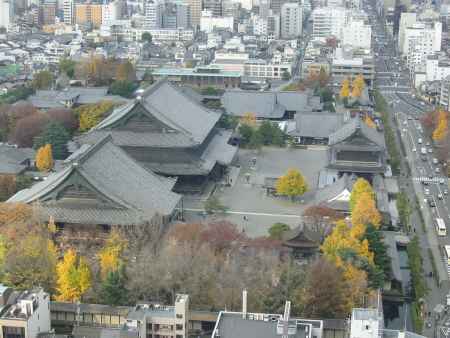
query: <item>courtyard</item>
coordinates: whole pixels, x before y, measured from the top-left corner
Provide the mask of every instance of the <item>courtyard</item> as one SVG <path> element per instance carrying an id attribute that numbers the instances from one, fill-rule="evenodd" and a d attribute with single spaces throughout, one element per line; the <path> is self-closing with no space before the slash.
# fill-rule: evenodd
<path id="1" fill-rule="evenodd" d="M 303 210 L 314 203 L 314 192 L 317 188 L 319 179 L 319 173 L 327 165 L 327 152 L 326 147 L 314 147 L 307 149 L 285 148 L 265 147 L 259 151 L 242 149 L 239 150 L 237 163 L 240 167 L 231 169 L 229 181 L 230 185 L 219 185 L 213 193 L 228 209 L 227 214 L 215 215 L 205 215 L 203 211 L 203 205 L 211 191 L 203 196 L 185 196 L 184 201 L 185 218 L 187 222 L 202 220 L 206 222 L 221 220 L 226 220 L 235 224 L 250 237 L 257 237 L 266 235 L 269 228 L 275 223 L 280 222 L 288 224 L 291 228 L 295 227 L 300 223 Z M 300 170 L 308 181 L 309 191 L 297 202 L 293 202 L 288 199 L 268 195 L 264 186 L 264 181 L 266 177 L 276 178 L 285 174 L 290 167 Z"/>

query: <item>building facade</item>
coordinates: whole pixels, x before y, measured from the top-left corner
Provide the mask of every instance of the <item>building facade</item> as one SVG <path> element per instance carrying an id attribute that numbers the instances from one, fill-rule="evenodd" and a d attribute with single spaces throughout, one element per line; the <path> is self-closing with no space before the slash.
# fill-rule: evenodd
<path id="1" fill-rule="evenodd" d="M 280 19 L 281 17 L 281 37 L 285 39 L 290 39 L 295 38 L 301 35 L 302 33 L 303 16 L 303 12 L 302 8 L 299 4 L 293 3 L 286 3 L 282 5 Z"/>
<path id="2" fill-rule="evenodd" d="M 342 28 L 342 41 L 343 45 L 347 45 L 354 48 L 358 48 L 371 49 L 371 42 L 372 38 L 371 31 L 371 26 L 365 22 L 361 20 L 352 20 Z"/>
<path id="3" fill-rule="evenodd" d="M 67 25 L 73 25 L 75 21 L 75 5 L 74 0 L 63 0 L 63 22 Z"/>
<path id="4" fill-rule="evenodd" d="M 93 26 L 95 28 L 99 28 L 102 23 L 102 11 L 103 5 L 97 4 L 86 3 L 84 4 L 75 4 L 75 23 L 80 25 L 84 25 L 88 24 Z"/>

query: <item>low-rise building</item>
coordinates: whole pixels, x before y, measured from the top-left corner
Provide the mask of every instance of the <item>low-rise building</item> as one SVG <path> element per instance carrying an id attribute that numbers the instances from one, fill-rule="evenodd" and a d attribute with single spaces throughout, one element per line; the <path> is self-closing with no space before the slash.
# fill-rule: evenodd
<path id="1" fill-rule="evenodd" d="M 366 83 L 370 87 L 372 87 L 375 76 L 375 67 L 373 58 L 370 54 L 357 56 L 353 51 L 349 49 L 337 48 L 334 56 L 332 60 L 331 73 L 334 81 L 341 83 L 343 79 L 347 78 L 349 79 L 353 79 L 360 74 L 362 74 Z"/>
<path id="2" fill-rule="evenodd" d="M 0 285 L 0 301 L 1 305 L 0 316 L 0 330 L 2 338 L 37 338 L 40 334 L 50 332 L 50 305 L 49 307 L 50 298 L 49 294 L 44 292 L 41 288 L 23 291 L 15 291 L 10 288 Z"/>
<path id="3" fill-rule="evenodd" d="M 273 63 L 270 61 L 259 59 L 250 59 L 244 63 L 244 76 L 256 79 L 281 79 L 284 77 L 284 73 L 291 77 L 292 63 Z"/>
<path id="4" fill-rule="evenodd" d="M 200 87 L 207 86 L 226 88 L 236 88 L 240 86 L 242 74 L 240 72 L 226 71 L 219 67 L 209 66 L 202 66 L 204 67 L 188 68 L 161 68 L 153 71 L 152 74 L 156 79 L 167 77 L 169 81 L 182 83 Z"/>

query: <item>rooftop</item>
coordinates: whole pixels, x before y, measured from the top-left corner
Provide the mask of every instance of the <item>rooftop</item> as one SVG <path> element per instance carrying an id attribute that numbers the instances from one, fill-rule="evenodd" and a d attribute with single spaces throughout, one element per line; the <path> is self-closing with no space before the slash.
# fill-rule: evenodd
<path id="1" fill-rule="evenodd" d="M 234 77 L 238 78 L 242 76 L 241 72 L 227 71 L 220 68 L 204 67 L 200 68 L 160 68 L 153 71 L 152 74 L 158 76 L 192 76 L 215 77 Z M 211 71 L 218 69 L 220 71 Z"/>

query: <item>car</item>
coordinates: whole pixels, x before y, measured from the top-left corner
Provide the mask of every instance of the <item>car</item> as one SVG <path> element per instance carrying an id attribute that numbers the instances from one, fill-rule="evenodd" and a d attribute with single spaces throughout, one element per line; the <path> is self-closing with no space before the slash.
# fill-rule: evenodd
<path id="1" fill-rule="evenodd" d="M 401 130 L 405 133 L 408 131 L 406 130 L 408 129 L 404 128 Z"/>
<path id="2" fill-rule="evenodd" d="M 443 196 L 440 192 L 437 196 L 437 197 L 439 200 L 443 200 Z"/>
<path id="3" fill-rule="evenodd" d="M 419 138 L 417 142 L 419 143 L 417 144 L 422 144 L 423 141 L 422 138 Z"/>
<path id="4" fill-rule="evenodd" d="M 429 200 L 428 198 L 428 203 L 430 207 L 436 207 L 436 204 L 434 200 L 430 198 Z"/>
<path id="5" fill-rule="evenodd" d="M 448 195 L 448 190 L 444 190 L 443 193 L 444 195 Z"/>
<path id="6" fill-rule="evenodd" d="M 435 168 L 435 173 L 440 173 L 440 168 L 438 167 Z"/>
<path id="7" fill-rule="evenodd" d="M 423 107 L 425 104 L 424 102 L 420 102 L 420 103 Z"/>
<path id="8" fill-rule="evenodd" d="M 402 123 L 405 125 L 409 124 L 408 123 L 406 120 Z"/>
<path id="9" fill-rule="evenodd" d="M 422 183 L 422 184 L 426 186 L 429 185 L 429 182 L 425 180 L 424 180 L 420 182 Z"/>
<path id="10" fill-rule="evenodd" d="M 418 150 L 415 148 L 416 147 L 412 148 L 412 152 L 416 152 Z"/>
<path id="11" fill-rule="evenodd" d="M 439 184 L 443 185 L 445 183 L 445 179 L 444 178 L 440 178 L 439 180 Z"/>
<path id="12" fill-rule="evenodd" d="M 426 142 L 426 146 L 430 146 L 430 142 Z"/>
<path id="13" fill-rule="evenodd" d="M 429 148 L 428 149 L 428 153 L 433 153 L 433 149 L 431 147 Z"/>
<path id="14" fill-rule="evenodd" d="M 430 195 L 430 190 L 427 188 L 424 189 L 424 194 L 426 195 Z"/>
<path id="15" fill-rule="evenodd" d="M 433 158 L 432 160 L 433 164 L 438 164 L 439 163 L 437 159 L 438 158 Z"/>

